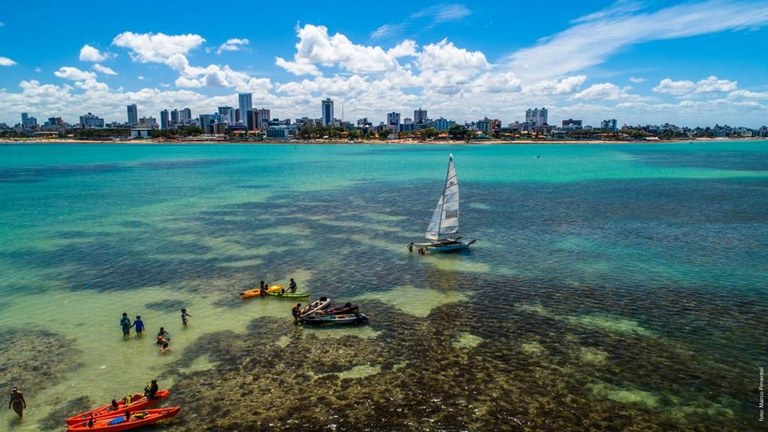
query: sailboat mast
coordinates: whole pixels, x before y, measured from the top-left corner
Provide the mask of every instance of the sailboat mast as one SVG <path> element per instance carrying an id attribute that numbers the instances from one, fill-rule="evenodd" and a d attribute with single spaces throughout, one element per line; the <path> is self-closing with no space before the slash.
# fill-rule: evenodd
<path id="1" fill-rule="evenodd" d="M 439 222 L 437 233 L 438 240 L 440 236 L 440 231 L 441 231 L 444 218 L 443 215 L 445 211 L 445 193 L 447 189 L 447 184 L 450 177 L 450 168 L 452 160 L 452 154 L 449 154 L 449 161 L 446 173 L 446 178 L 443 185 L 443 190 L 441 196 L 441 202 L 443 203 L 443 207 L 441 210 L 441 216 Z"/>

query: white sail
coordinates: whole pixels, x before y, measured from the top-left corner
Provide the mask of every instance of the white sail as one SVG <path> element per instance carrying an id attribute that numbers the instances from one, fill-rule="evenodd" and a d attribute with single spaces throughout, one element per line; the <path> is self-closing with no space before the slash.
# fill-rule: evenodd
<path id="1" fill-rule="evenodd" d="M 440 197 L 436 208 L 426 232 L 425 238 L 434 241 L 445 239 L 447 235 L 455 236 L 459 229 L 459 187 L 452 155 L 450 155 L 447 173 L 443 191 Z"/>
<path id="2" fill-rule="evenodd" d="M 438 240 L 443 209 L 443 194 L 441 194 L 439 199 L 437 205 L 427 229 L 425 236 L 426 239 L 433 240 Z"/>

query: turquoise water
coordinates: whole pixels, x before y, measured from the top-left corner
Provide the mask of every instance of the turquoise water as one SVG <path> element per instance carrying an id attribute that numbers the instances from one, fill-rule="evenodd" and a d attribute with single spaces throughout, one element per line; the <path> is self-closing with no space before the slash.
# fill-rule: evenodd
<path id="1" fill-rule="evenodd" d="M 758 428 L 758 368 L 764 366 L 768 310 L 768 142 L 715 142 L 647 145 L 243 145 L 6 145 L 0 150 L 0 387 L 23 386 L 29 407 L 21 421 L 10 410 L 1 414 L 0 424 L 19 431 L 51 430 L 80 409 L 140 390 L 152 376 L 173 391 L 169 403 L 182 405 L 182 415 L 162 430 L 366 430 L 500 430 L 511 425 L 532 430 L 747 430 Z M 290 303 L 272 298 L 241 301 L 237 293 L 262 281 L 286 284 L 290 276 L 312 294 L 358 303 L 372 321 L 361 328 L 311 329 L 292 326 Z M 404 244 L 422 237 L 439 194 L 449 153 L 454 154 L 462 190 L 462 234 L 480 240 L 469 254 L 438 256 L 409 255 Z M 148 328 L 146 336 L 123 340 L 118 323 L 122 312 L 142 316 Z M 161 325 L 172 333 L 171 353 L 159 354 L 152 338 Z M 192 315 L 190 327 L 182 328 L 178 312 L 184 306 Z"/>

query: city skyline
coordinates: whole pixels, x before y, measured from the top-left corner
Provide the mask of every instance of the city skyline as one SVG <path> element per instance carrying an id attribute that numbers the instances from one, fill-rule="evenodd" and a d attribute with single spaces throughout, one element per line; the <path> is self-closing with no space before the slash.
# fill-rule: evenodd
<path id="1" fill-rule="evenodd" d="M 72 123 L 89 111 L 109 121 L 126 121 L 126 105 L 138 104 L 140 115 L 160 118 L 161 111 L 190 107 L 195 114 L 214 113 L 219 106 L 267 107 L 278 118 L 318 117 L 319 101 L 331 97 L 349 123 L 365 117 L 384 122 L 387 113 L 428 109 L 431 117 L 447 117 L 461 123 L 487 117 L 500 119 L 504 125 L 524 119 L 526 108 L 547 107 L 552 125 L 571 117 L 595 125 L 610 117 L 627 124 L 670 123 L 693 127 L 726 124 L 756 128 L 768 124 L 768 74 L 759 50 L 768 40 L 768 1 L 620 2 L 552 3 L 545 8 L 527 3 L 510 7 L 503 2 L 426 4 L 416 9 L 403 2 L 370 14 L 353 12 L 352 4 L 328 12 L 298 5 L 292 11 L 271 4 L 253 11 L 236 1 L 229 5 L 244 20 L 259 18 L 257 26 L 233 26 L 231 20 L 214 21 L 213 15 L 190 8 L 174 9 L 172 21 L 160 13 L 127 14 L 115 21 L 112 2 L 84 11 L 50 2 L 26 4 L 0 14 L 0 123 L 18 124 L 22 111 L 36 118 L 61 117 Z M 238 101 L 240 93 L 253 93 L 253 101 Z M 83 32 L 66 31 L 75 25 Z M 48 35 L 57 33 L 54 46 Z"/>

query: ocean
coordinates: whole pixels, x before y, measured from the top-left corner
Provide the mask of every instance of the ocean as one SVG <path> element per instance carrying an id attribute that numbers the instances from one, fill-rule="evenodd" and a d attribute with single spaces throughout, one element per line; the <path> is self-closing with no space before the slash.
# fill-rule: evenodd
<path id="1" fill-rule="evenodd" d="M 0 413 L 0 429 L 12 431 L 64 430 L 64 418 L 142 389 L 153 377 L 172 394 L 164 404 L 182 406 L 181 415 L 150 430 L 490 431 L 495 430 L 749 431 L 761 429 L 761 376 L 768 340 L 768 141 L 710 141 L 654 144 L 550 145 L 0 145 L 0 390 L 22 387 L 28 406 L 21 420 L 10 409 Z M 237 293 L 263 282 L 287 284 L 291 277 L 314 298 L 327 295 L 336 304 L 357 303 L 370 322 L 363 326 L 312 328 L 292 324 L 291 301 L 273 297 L 242 300 Z M 449 154 L 453 153 L 461 189 L 461 235 L 477 241 L 467 253 L 425 256 L 407 252 L 406 243 L 422 240 L 445 178 Z M 142 317 L 147 329 L 143 336 L 122 337 L 119 322 L 122 313 Z M 170 353 L 159 353 L 154 336 L 162 325 L 171 334 Z M 181 326 L 181 307 L 191 314 L 189 326 Z"/>

